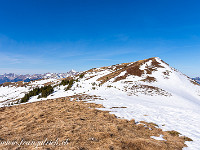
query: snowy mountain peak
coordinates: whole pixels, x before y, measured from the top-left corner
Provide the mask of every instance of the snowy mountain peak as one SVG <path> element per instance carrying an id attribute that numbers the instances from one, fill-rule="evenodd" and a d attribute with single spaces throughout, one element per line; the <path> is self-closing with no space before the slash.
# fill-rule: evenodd
<path id="1" fill-rule="evenodd" d="M 159 96 L 157 95 L 170 97 L 174 95 L 178 95 L 182 92 L 189 97 L 190 95 L 194 95 L 199 96 L 200 92 L 198 84 L 188 77 L 175 69 L 171 67 L 164 61 L 157 57 L 153 57 L 148 59 L 136 61 L 137 62 L 125 63 L 119 64 L 106 67 L 94 68 L 89 70 L 85 72 L 85 78 L 83 78 L 89 82 L 95 82 L 103 86 L 116 87 L 116 88 L 125 91 L 129 95 L 134 95 Z M 188 89 L 186 93 L 185 89 Z M 87 85 L 90 86 L 92 85 Z"/>
<path id="2" fill-rule="evenodd" d="M 72 72 L 75 73 L 78 72 L 73 69 L 72 69 L 68 72 Z"/>
<path id="3" fill-rule="evenodd" d="M 109 80 L 114 78 L 114 82 L 115 81 L 123 80 L 130 76 L 134 76 L 146 78 L 148 80 L 152 74 L 153 72 L 158 71 L 159 68 L 169 68 L 169 66 L 163 61 L 159 58 L 155 57 L 147 59 L 143 60 L 140 60 L 136 62 L 126 63 L 119 64 L 107 67 L 104 67 L 98 68 L 95 70 L 92 71 L 99 72 L 97 71 L 108 70 L 112 72 L 99 78 L 97 81 L 102 81 L 100 82 L 104 83 Z M 152 77 L 151 77 L 152 79 L 154 78 Z"/>

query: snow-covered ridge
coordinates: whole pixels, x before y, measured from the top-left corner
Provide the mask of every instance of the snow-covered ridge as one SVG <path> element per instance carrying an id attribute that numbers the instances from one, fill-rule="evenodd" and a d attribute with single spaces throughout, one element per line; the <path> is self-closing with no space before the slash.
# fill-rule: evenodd
<path id="1" fill-rule="evenodd" d="M 37 96 L 31 98 L 29 102 L 62 97 L 78 94 L 98 95 L 104 100 L 95 100 L 90 102 L 102 104 L 106 108 L 102 108 L 102 110 L 108 110 L 112 113 L 121 118 L 130 119 L 136 119 L 136 121 L 141 121 L 154 122 L 159 125 L 159 127 L 165 130 L 175 130 L 188 137 L 194 141 L 185 143 L 190 147 L 187 149 L 198 149 L 200 146 L 200 130 L 199 126 L 200 122 L 200 86 L 190 78 L 170 66 L 159 58 L 155 57 L 135 62 L 119 64 L 106 67 L 94 68 L 81 73 L 85 75 L 82 78 L 78 75 L 73 77 L 79 81 L 74 83 L 70 90 L 64 91 L 67 86 L 56 86 L 62 81 L 58 79 L 44 79 L 39 81 L 31 82 L 24 86 L 11 86 L 0 87 L 0 96 L 1 106 L 14 100 L 22 98 L 26 93 L 35 87 L 47 84 L 55 85 L 54 93 L 45 98 L 37 99 Z"/>

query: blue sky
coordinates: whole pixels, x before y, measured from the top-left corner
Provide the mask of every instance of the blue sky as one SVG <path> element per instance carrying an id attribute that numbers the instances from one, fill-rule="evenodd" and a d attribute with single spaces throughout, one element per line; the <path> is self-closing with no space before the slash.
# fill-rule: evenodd
<path id="1" fill-rule="evenodd" d="M 138 0 L 140 1 L 132 0 L 0 0 L 0 73 L 10 72 L 23 73 L 65 72 L 73 68 L 78 71 L 85 70 L 92 68 L 139 60 L 152 57 L 159 57 L 180 71 L 192 77 L 200 76 L 200 4 L 199 0 Z"/>

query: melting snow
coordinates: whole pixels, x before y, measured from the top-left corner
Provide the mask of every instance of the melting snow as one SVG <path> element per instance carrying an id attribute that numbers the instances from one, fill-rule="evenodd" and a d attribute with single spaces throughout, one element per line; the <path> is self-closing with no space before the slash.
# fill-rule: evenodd
<path id="1" fill-rule="evenodd" d="M 166 141 L 167 140 L 163 139 L 163 135 L 158 136 L 160 137 L 152 136 L 150 137 L 156 140 L 162 140 Z"/>

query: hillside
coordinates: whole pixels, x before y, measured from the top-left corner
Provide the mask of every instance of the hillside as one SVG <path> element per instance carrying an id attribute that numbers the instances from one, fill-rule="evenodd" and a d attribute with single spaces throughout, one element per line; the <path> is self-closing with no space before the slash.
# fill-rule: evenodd
<path id="1" fill-rule="evenodd" d="M 117 116 L 109 114 L 107 111 L 100 111 L 93 108 L 99 108 L 104 106 L 90 103 L 85 103 L 81 101 L 76 101 L 77 98 L 82 98 L 86 100 L 89 98 L 98 98 L 94 96 L 83 95 L 85 96 L 76 96 L 45 101 L 4 108 L 0 108 L 1 141 L 13 141 L 16 143 L 8 146 L 1 144 L 0 149 L 34 149 L 55 150 L 59 149 L 76 150 L 91 150 L 96 149 L 109 150 L 113 149 L 135 150 L 139 149 L 146 150 L 154 150 L 167 149 L 169 150 L 180 149 L 184 146 L 184 141 L 189 139 L 185 137 L 179 137 L 173 134 L 174 132 L 165 132 L 158 128 L 155 124 L 151 123 L 142 122 L 138 124 L 133 120 L 129 121 L 115 118 Z M 40 143 L 37 141 L 43 141 L 44 144 Z M 154 137 L 159 137 L 157 141 Z M 73 102 L 69 100 L 73 98 Z M 161 136 L 160 135 L 164 136 L 164 140 Z M 21 146 L 17 145 L 21 143 Z M 33 142 L 28 145 L 28 143 Z"/>
<path id="2" fill-rule="evenodd" d="M 71 78 L 61 79 L 50 79 L 42 80 L 26 83 L 7 83 L 0 87 L 0 96 L 1 106 L 15 105 L 15 103 L 20 103 L 21 98 L 27 93 L 37 87 L 41 87 L 45 85 L 52 85 L 54 89 L 54 92 L 45 98 L 38 97 L 38 95 L 30 97 L 29 103 L 44 100 L 70 96 L 87 94 L 88 95 L 97 95 L 98 98 L 84 100 L 88 103 L 92 103 L 101 104 L 105 108 L 97 108 L 100 110 L 106 110 L 120 118 L 129 120 L 134 119 L 138 122 L 140 121 L 153 122 L 165 131 L 168 130 L 175 130 L 179 132 L 183 135 L 191 138 L 194 142 L 186 142 L 188 149 L 198 149 L 200 141 L 200 130 L 199 126 L 200 122 L 200 88 L 199 84 L 185 75 L 170 66 L 159 58 L 155 57 L 134 62 L 114 65 L 106 67 L 96 68 L 91 69 L 73 77 L 73 82 Z M 72 81 L 72 84 L 68 84 Z"/>

